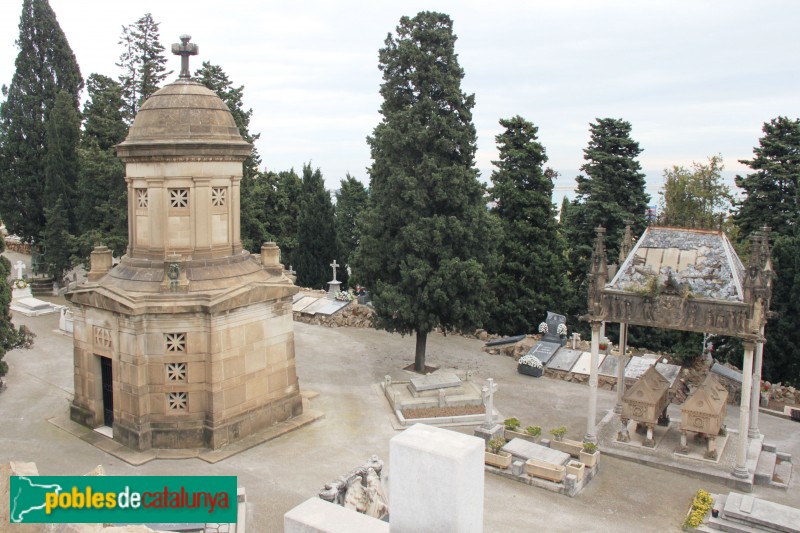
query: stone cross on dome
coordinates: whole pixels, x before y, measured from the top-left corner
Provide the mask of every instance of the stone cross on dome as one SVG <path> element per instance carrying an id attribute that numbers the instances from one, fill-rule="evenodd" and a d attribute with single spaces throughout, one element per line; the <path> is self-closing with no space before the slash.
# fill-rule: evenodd
<path id="1" fill-rule="evenodd" d="M 199 50 L 199 46 L 194 43 L 189 43 L 191 36 L 189 35 L 182 35 L 180 36 L 181 44 L 176 43 L 172 44 L 172 54 L 181 56 L 181 70 L 179 75 L 179 79 L 190 79 L 191 77 L 189 69 L 189 56 L 198 54 Z"/>

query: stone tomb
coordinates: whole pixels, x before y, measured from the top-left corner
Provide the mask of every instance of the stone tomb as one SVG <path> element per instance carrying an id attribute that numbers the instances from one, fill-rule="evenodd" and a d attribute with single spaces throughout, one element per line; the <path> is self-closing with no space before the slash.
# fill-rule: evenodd
<path id="1" fill-rule="evenodd" d="M 558 351 L 558 352 L 549 362 L 546 366 L 549 370 L 570 371 L 582 353 L 583 351 L 563 348 Z"/>
<path id="2" fill-rule="evenodd" d="M 625 370 L 625 376 L 626 380 L 630 379 L 632 380 L 639 379 L 651 366 L 655 365 L 658 360 L 656 356 L 648 355 L 643 356 L 632 356 Z"/>
<path id="3" fill-rule="evenodd" d="M 591 359 L 591 352 L 583 352 L 571 369 L 572 373 L 583 375 L 587 375 L 590 373 L 591 365 L 590 363 Z M 598 368 L 602 365 L 607 355 L 603 353 L 598 353 Z"/>
<path id="4" fill-rule="evenodd" d="M 32 297 L 22 297 L 24 298 L 14 299 L 10 305 L 10 310 L 29 316 L 39 316 L 54 313 L 59 311 L 61 306 L 54 304 Z"/>
<path id="5" fill-rule="evenodd" d="M 562 347 L 560 343 L 540 341 L 529 350 L 526 355 L 534 355 L 541 361 L 543 365 L 547 365 L 548 363 Z"/>
<path id="6" fill-rule="evenodd" d="M 409 372 L 404 372 L 404 375 L 386 376 L 381 386 L 399 423 L 403 427 L 419 422 L 434 425 L 472 425 L 480 423 L 484 418 L 484 414 L 462 415 L 437 417 L 436 415 L 423 419 L 406 419 L 402 411 L 413 409 L 483 406 L 483 398 L 480 386 L 472 381 L 471 372 L 468 372 L 464 381 L 452 372 L 439 371 L 425 376 L 413 375 Z M 494 409 L 491 417 L 495 419 L 500 416 Z"/>
<path id="7" fill-rule="evenodd" d="M 514 438 L 505 445 L 502 450 L 512 454 L 515 459 L 525 461 L 529 459 L 535 459 L 557 465 L 566 465 L 569 461 L 571 456 L 567 453 L 519 438 Z"/>

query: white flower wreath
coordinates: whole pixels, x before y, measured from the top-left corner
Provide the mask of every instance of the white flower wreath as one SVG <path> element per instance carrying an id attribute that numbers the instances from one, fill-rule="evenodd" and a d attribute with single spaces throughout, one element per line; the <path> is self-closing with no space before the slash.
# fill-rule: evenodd
<path id="1" fill-rule="evenodd" d="M 531 354 L 528 354 L 519 359 L 518 364 L 524 365 L 539 369 L 543 368 L 542 362 L 535 356 Z"/>
<path id="2" fill-rule="evenodd" d="M 539 333 L 546 334 L 550 331 L 546 322 L 542 322 L 541 324 L 540 322 L 538 329 Z"/>
<path id="3" fill-rule="evenodd" d="M 562 323 L 560 323 L 557 328 L 557 334 L 560 336 L 566 336 L 568 332 L 566 324 Z"/>

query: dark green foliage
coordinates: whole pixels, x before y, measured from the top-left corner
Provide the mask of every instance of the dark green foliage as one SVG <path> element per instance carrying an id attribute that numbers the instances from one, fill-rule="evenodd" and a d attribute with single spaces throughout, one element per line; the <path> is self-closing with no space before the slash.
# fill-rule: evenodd
<path id="1" fill-rule="evenodd" d="M 111 248 L 115 256 L 119 257 L 125 252 L 127 245 L 127 187 L 124 180 L 124 164 L 117 158 L 114 146 L 123 141 L 128 132 L 124 119 L 124 105 L 119 84 L 110 78 L 97 74 L 92 74 L 87 81 L 89 99 L 84 108 L 84 129 L 78 153 L 79 167 L 78 189 L 80 193 L 78 204 L 78 223 L 77 254 L 87 265 L 90 252 L 94 246 L 102 244 Z"/>
<path id="2" fill-rule="evenodd" d="M 301 201 L 303 194 L 303 182 L 293 169 L 292 170 L 280 172 L 278 176 L 276 197 L 273 211 L 269 213 L 272 219 L 272 230 L 281 249 L 282 262 L 288 268 L 297 264 L 296 257 L 298 245 L 298 233 L 300 215 Z"/>
<path id="3" fill-rule="evenodd" d="M 737 203 L 738 209 L 735 220 L 741 231 L 740 236 L 741 240 L 747 240 L 751 234 L 765 225 L 770 226 L 774 235 L 791 235 L 798 222 L 798 179 L 800 179 L 800 119 L 791 120 L 785 117 L 778 117 L 763 125 L 764 136 L 759 139 L 759 146 L 754 148 L 754 159 L 739 161 L 755 171 L 745 176 L 735 176 L 736 185 L 744 190 L 744 198 Z"/>
<path id="4" fill-rule="evenodd" d="M 6 281 L 11 273 L 11 265 L 8 259 L 4 256 L 0 256 L 0 377 L 4 376 L 8 370 L 8 364 L 2 360 L 7 352 L 16 348 L 30 348 L 33 342 L 35 335 L 24 326 L 17 328 L 12 324 L 9 308 L 12 297 L 12 288 Z M 5 252 L 5 241 L 1 233 L 0 236 L 0 253 Z"/>
<path id="5" fill-rule="evenodd" d="M 559 223 L 562 233 L 566 223 L 569 211 L 570 203 L 568 197 L 564 196 L 562 200 L 561 206 L 559 214 Z"/>
<path id="6" fill-rule="evenodd" d="M 682 364 L 689 361 L 702 354 L 703 344 L 703 334 L 694 332 L 635 326 L 629 326 L 628 342 L 629 346 L 638 347 L 645 347 L 649 350 L 668 353 L 672 355 L 673 361 L 677 364 Z M 619 332 L 618 325 L 607 324 L 607 335 L 613 342 L 618 343 Z"/>
<path id="7" fill-rule="evenodd" d="M 798 317 L 800 317 L 800 237 L 793 235 L 777 236 L 772 249 L 772 258 L 775 275 L 771 303 L 771 309 L 776 315 L 768 321 L 765 330 L 766 341 L 764 348 L 763 378 L 773 382 L 787 382 L 800 387 L 800 328 L 798 328 Z"/>
<path id="8" fill-rule="evenodd" d="M 498 298 L 498 303 L 492 310 L 487 329 L 492 332 L 507 335 L 527 333 L 531 328 L 545 317 L 548 310 L 567 312 L 564 306 L 566 294 L 563 261 L 564 244 L 557 226 L 552 198 L 553 184 L 551 177 L 545 173 L 543 166 L 547 159 L 544 147 L 537 140 L 538 127 L 516 115 L 511 119 L 499 121 L 506 130 L 496 137 L 501 160 L 493 162 L 498 169 L 492 173 L 493 188 L 489 192 L 498 205 L 494 211 L 500 221 L 502 232 L 500 243 L 500 267 L 491 285 Z"/>
<path id="9" fill-rule="evenodd" d="M 253 176 L 243 176 L 240 191 L 240 207 L 241 235 L 243 247 L 251 252 L 258 253 L 263 243 L 268 241 L 275 240 L 276 236 L 271 233 L 272 223 L 272 209 L 276 201 L 276 184 L 277 176 L 273 173 L 258 173 Z"/>
<path id="10" fill-rule="evenodd" d="M 164 51 L 164 46 L 160 43 L 159 28 L 160 23 L 155 22 L 151 14 L 147 13 L 133 24 L 122 26 L 122 32 L 118 44 L 122 45 L 124 50 L 117 65 L 122 68 L 124 73 L 119 77 L 121 87 L 126 106 L 126 116 L 128 123 L 132 122 L 140 106 L 145 100 L 159 89 L 161 83 L 171 72 L 166 72 L 165 65 L 167 61 Z"/>
<path id="11" fill-rule="evenodd" d="M 75 108 L 72 96 L 61 90 L 56 97 L 56 102 L 46 122 L 46 147 L 44 166 L 44 194 L 42 201 L 45 209 L 54 207 L 60 199 L 64 213 L 64 219 L 67 223 L 63 229 L 70 231 L 74 230 L 74 214 L 77 197 L 78 167 L 78 144 L 80 137 L 80 117 L 78 112 Z"/>
<path id="12" fill-rule="evenodd" d="M 309 164 L 303 166 L 302 193 L 297 233 L 297 248 L 294 259 L 298 285 L 318 289 L 327 288 L 326 283 L 332 279 L 333 274 L 330 265 L 337 256 L 333 208 L 330 195 L 324 186 L 322 175 L 319 169 L 313 170 Z"/>
<path id="13" fill-rule="evenodd" d="M 370 171 L 370 201 L 360 220 L 361 241 L 352 263 L 358 281 L 372 291 L 376 327 L 403 334 L 416 333 L 415 369 L 424 370 L 426 334 L 434 329 L 470 331 L 483 324 L 493 300 L 487 287 L 497 238 L 497 226 L 487 211 L 483 187 L 478 180 L 474 162 L 476 135 L 472 119 L 474 96 L 462 92 L 461 83 L 464 73 L 457 61 L 452 23 L 447 15 L 423 11 L 413 18 L 402 17 L 395 36 L 390 34 L 379 54 L 379 68 L 383 73 L 381 113 L 383 117 L 368 140 L 373 161 Z"/>
<path id="14" fill-rule="evenodd" d="M 46 122 L 56 102 L 56 96 L 61 90 L 70 95 L 73 108 L 77 109 L 79 94 L 83 86 L 83 81 L 74 55 L 47 0 L 24 0 L 19 26 L 20 33 L 16 45 L 20 49 L 15 64 L 16 68 L 6 99 L 0 107 L 0 177 L 5 193 L 0 196 L 0 211 L 9 230 L 28 241 L 38 238 L 44 226 L 44 186 L 46 143 Z"/>
<path id="15" fill-rule="evenodd" d="M 619 251 L 619 244 L 624 234 L 625 220 L 630 219 L 633 223 L 634 236 L 639 236 L 646 226 L 646 214 L 649 198 L 645 191 L 645 177 L 636 158 L 641 152 L 638 143 L 630 138 L 631 124 L 624 120 L 605 118 L 590 124 L 591 135 L 590 142 L 584 152 L 585 164 L 580 168 L 585 174 L 577 177 L 577 195 L 569 209 L 565 234 L 570 247 L 568 256 L 569 278 L 575 291 L 574 308 L 573 314 L 582 314 L 586 308 L 586 279 L 595 237 L 595 228 L 599 226 L 606 228 L 606 244 L 609 261 L 616 262 Z"/>
<path id="16" fill-rule="evenodd" d="M 58 198 L 53 206 L 44 208 L 46 221 L 42 237 L 42 241 L 45 248 L 44 257 L 47 273 L 51 275 L 56 281 L 60 281 L 66 271 L 70 269 L 72 265 L 71 259 L 74 245 L 74 238 L 67 229 L 67 223 L 66 210 L 62 199 Z"/>
<path id="17" fill-rule="evenodd" d="M 335 225 L 338 244 L 338 256 L 343 264 L 339 270 L 340 275 L 339 279 L 346 285 L 348 280 L 345 266 L 351 263 L 351 258 L 360 241 L 356 222 L 360 214 L 366 207 L 369 198 L 368 191 L 360 181 L 347 174 L 346 178 L 341 181 L 341 188 L 336 194 L 335 219 Z"/>

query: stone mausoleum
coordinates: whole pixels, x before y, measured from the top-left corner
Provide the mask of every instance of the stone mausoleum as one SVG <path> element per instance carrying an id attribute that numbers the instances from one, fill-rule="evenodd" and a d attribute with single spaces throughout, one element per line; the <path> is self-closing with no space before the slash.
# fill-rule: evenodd
<path id="1" fill-rule="evenodd" d="M 141 107 L 125 141 L 117 146 L 117 154 L 125 162 L 128 197 L 129 243 L 126 254 L 115 267 L 109 250 L 98 246 L 92 254 L 89 281 L 66 295 L 75 308 L 74 331 L 75 396 L 71 406 L 71 418 L 90 427 L 112 427 L 113 439 L 139 451 L 154 448 L 211 448 L 215 449 L 303 412 L 295 365 L 291 300 L 297 290 L 279 262 L 280 250 L 272 243 L 266 243 L 258 256 L 243 250 L 240 238 L 240 183 L 245 159 L 253 147 L 243 140 L 228 108 L 216 94 L 190 78 L 187 58 L 198 51 L 185 35 L 172 51 L 183 56 L 180 79 L 156 92 Z"/>

